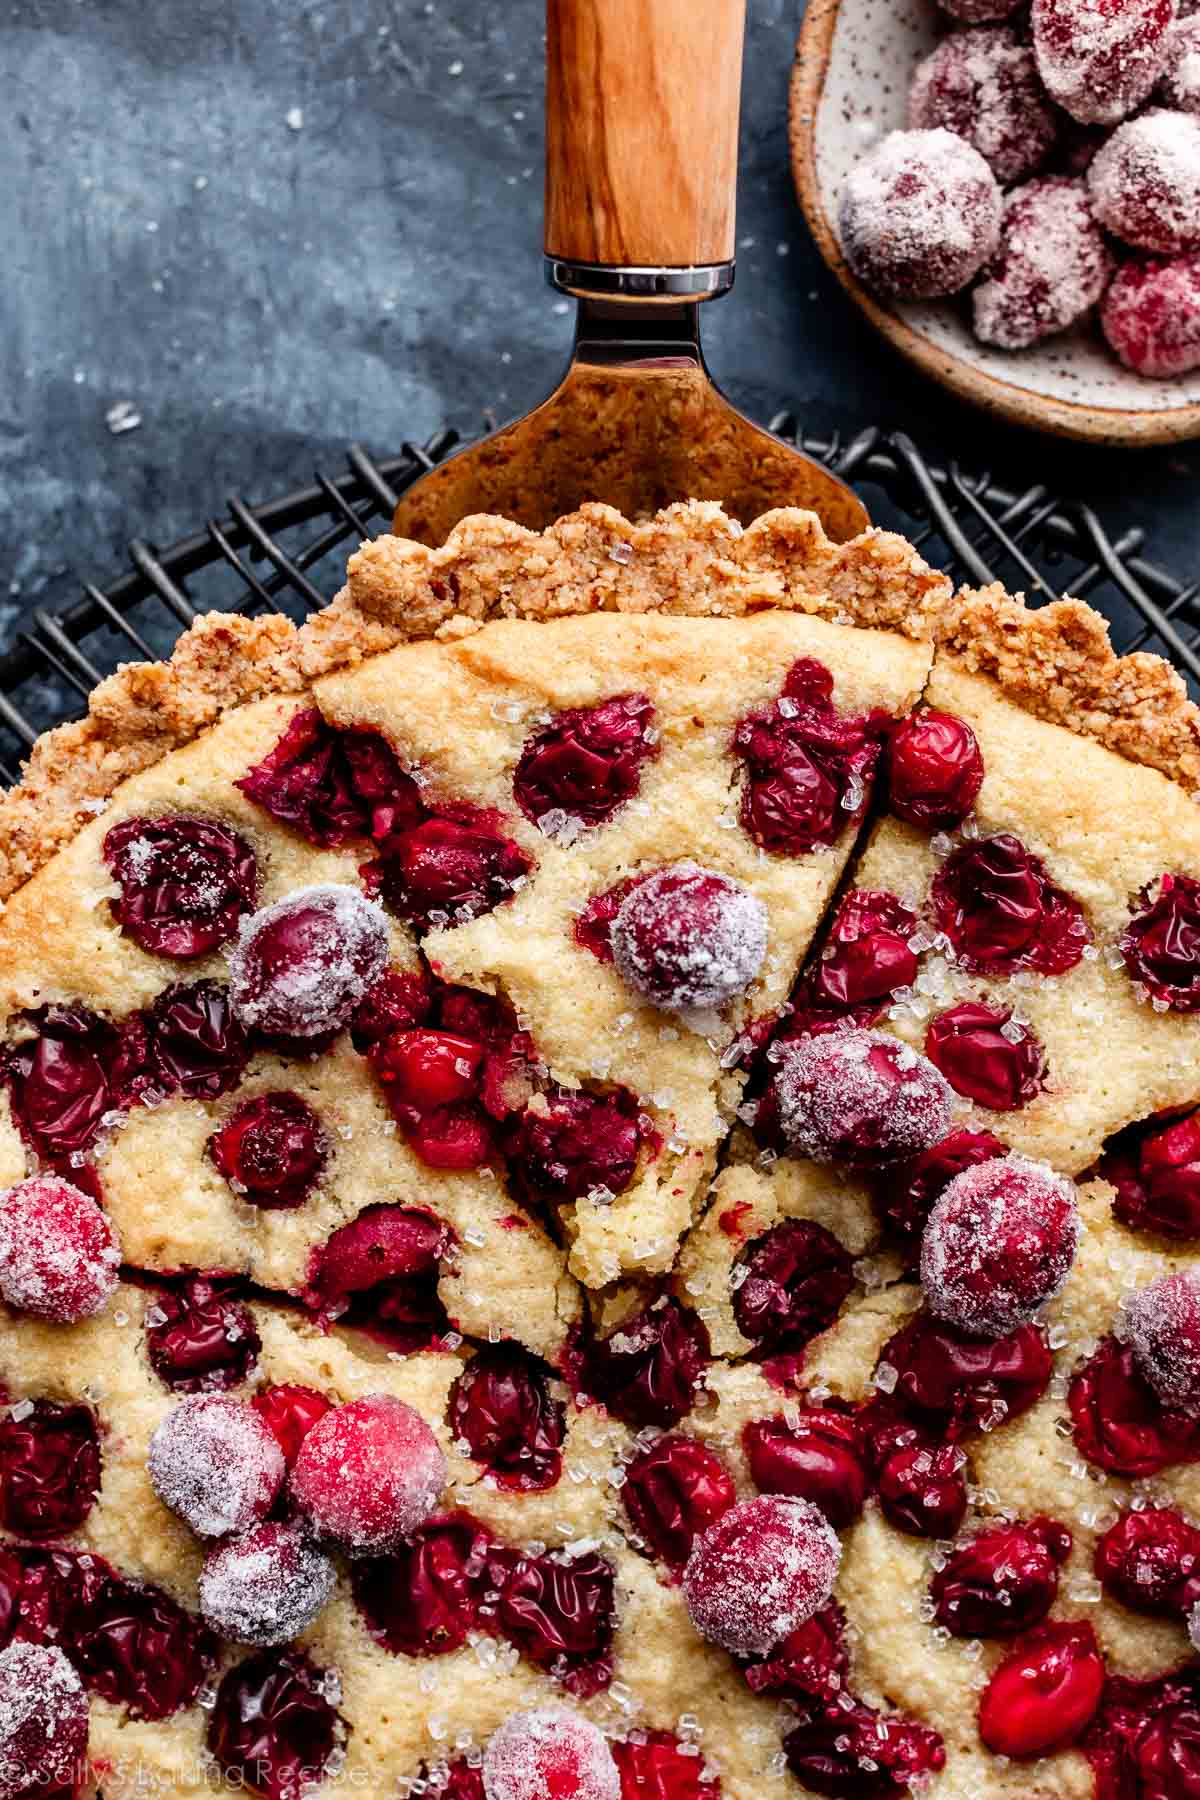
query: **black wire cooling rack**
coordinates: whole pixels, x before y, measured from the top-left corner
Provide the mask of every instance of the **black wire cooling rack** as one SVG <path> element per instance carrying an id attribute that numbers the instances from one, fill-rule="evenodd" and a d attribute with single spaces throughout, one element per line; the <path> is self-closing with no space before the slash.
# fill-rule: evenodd
<path id="1" fill-rule="evenodd" d="M 92 585 L 57 609 L 36 609 L 0 659 L 0 781 L 17 779 L 17 764 L 40 730 L 82 711 L 91 688 L 121 661 L 165 655 L 179 632 L 201 613 L 217 608 L 242 612 L 282 611 L 297 619 L 324 605 L 341 584 L 348 547 L 374 532 L 405 489 L 457 445 L 457 433 L 444 428 L 422 445 L 406 443 L 397 457 L 377 461 L 358 445 L 349 449 L 346 472 L 333 476 L 317 471 L 315 484 L 259 506 L 231 496 L 225 515 L 165 550 L 139 538 L 128 547 L 132 567 L 104 590 Z M 1114 541 L 1090 507 L 1064 504 L 1040 484 L 1015 493 L 983 475 L 928 461 L 905 434 L 868 429 L 848 443 L 798 434 L 794 419 L 785 412 L 771 426 L 855 486 L 871 488 L 869 508 L 876 522 L 903 530 L 932 562 L 971 584 L 998 579 L 1036 605 L 1065 593 L 1087 598 L 1109 617 L 1117 650 L 1147 648 L 1170 658 L 1200 692 L 1200 582 L 1185 586 L 1145 554 L 1145 533 L 1133 527 Z"/>

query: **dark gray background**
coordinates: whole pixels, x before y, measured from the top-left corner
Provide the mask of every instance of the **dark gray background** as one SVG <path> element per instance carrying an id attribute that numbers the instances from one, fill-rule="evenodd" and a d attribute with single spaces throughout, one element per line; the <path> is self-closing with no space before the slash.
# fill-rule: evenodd
<path id="1" fill-rule="evenodd" d="M 0 639 L 26 607 L 68 593 L 73 575 L 102 579 L 122 567 L 124 541 L 137 532 L 165 544 L 217 510 L 232 488 L 256 500 L 301 483 L 357 436 L 382 453 L 446 420 L 474 430 L 485 407 L 512 413 L 541 396 L 567 350 L 568 322 L 540 280 L 542 0 L 0 0 L 0 244 L 2 248 Z M 1093 497 L 1116 519 L 1143 518 L 1160 559 L 1186 570 L 1200 547 L 1193 449 L 1123 455 L 1075 450 L 998 429 L 908 371 L 872 336 L 819 264 L 792 198 L 785 133 L 786 84 L 801 0 L 751 0 L 740 197 L 738 291 L 708 315 L 710 360 L 737 400 L 763 419 L 786 401 L 815 429 L 903 424 L 923 445 Z M 142 416 L 139 429 L 113 436 L 105 413 L 125 401 Z"/>

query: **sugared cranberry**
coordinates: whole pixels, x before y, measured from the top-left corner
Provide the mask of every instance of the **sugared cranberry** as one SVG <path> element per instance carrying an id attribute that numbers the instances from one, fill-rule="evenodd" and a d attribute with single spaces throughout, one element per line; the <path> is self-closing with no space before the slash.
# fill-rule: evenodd
<path id="1" fill-rule="evenodd" d="M 482 1769 L 486 1800 L 621 1800 L 621 1777 L 604 1734 L 588 1720 L 565 1707 L 549 1706 L 511 1716 L 493 1735 L 484 1754 Z"/>
<path id="2" fill-rule="evenodd" d="M 596 1552 L 527 1554 L 508 1551 L 489 1555 L 488 1587 L 499 1592 L 499 1600 L 488 1608 L 496 1629 L 533 1665 L 555 1674 L 566 1690 L 582 1700 L 606 1688 L 612 1677 L 611 1647 L 615 1621 L 615 1572 L 611 1564 Z"/>
<path id="3" fill-rule="evenodd" d="M 208 1728 L 207 1743 L 219 1767 L 231 1780 L 264 1796 L 266 1800 L 301 1800 L 322 1778 L 333 1753 L 345 1736 L 345 1727 L 326 1694 L 325 1676 L 299 1651 L 267 1650 L 234 1666 L 222 1678 Z"/>
<path id="4" fill-rule="evenodd" d="M 290 1468 L 307 1432 L 331 1409 L 332 1402 L 314 1390 L 297 1384 L 283 1384 L 264 1388 L 254 1395 L 251 1404 L 274 1435 Z"/>
<path id="5" fill-rule="evenodd" d="M 647 1426 L 670 1427 L 691 1410 L 711 1355 L 708 1334 L 703 1322 L 672 1298 L 661 1298 L 627 1320 L 607 1337 L 582 1339 L 575 1348 L 573 1374 L 578 1392 L 602 1403 L 612 1415 L 638 1429 Z"/>
<path id="6" fill-rule="evenodd" d="M 635 1095 L 623 1088 L 603 1096 L 564 1090 L 538 1099 L 522 1112 L 505 1141 L 505 1151 L 510 1163 L 535 1195 L 560 1202 L 572 1201 L 597 1192 L 615 1197 L 633 1180 L 643 1142 L 649 1137 L 649 1128 Z"/>
<path id="7" fill-rule="evenodd" d="M 683 1013 L 717 1008 L 744 993 L 760 971 L 768 943 L 768 921 L 765 906 L 742 883 L 690 861 L 683 861 L 661 868 L 637 883 L 624 900 L 612 924 L 610 935 L 616 971 L 633 991 L 659 1008 Z"/>
<path id="8" fill-rule="evenodd" d="M 892 1800 L 939 1772 L 946 1762 L 943 1740 L 935 1730 L 897 1715 L 879 1713 L 860 1701 L 847 1706 L 833 1705 L 807 1715 L 783 1740 L 788 1767 L 805 1789 L 833 1800 Z"/>
<path id="9" fill-rule="evenodd" d="M 785 1043 L 778 1051 L 772 1090 L 783 1135 L 794 1153 L 821 1162 L 837 1162 L 860 1168 L 876 1167 L 914 1156 L 943 1137 L 951 1119 L 951 1091 L 944 1077 L 926 1058 L 893 1036 L 875 1031 L 853 1028 Z"/>
<path id="10" fill-rule="evenodd" d="M 642 764 L 657 753 L 654 706 L 644 694 L 619 696 L 589 708 L 571 708 L 562 712 L 526 742 L 513 777 L 514 796 L 525 815 L 549 836 L 570 841 L 580 825 L 593 826 L 607 822 L 640 788 Z"/>
<path id="11" fill-rule="evenodd" d="M 262 1523 L 214 1548 L 207 1554 L 199 1584 L 200 1609 L 208 1622 L 225 1640 L 263 1647 L 278 1645 L 296 1638 L 314 1622 L 330 1599 L 336 1582 L 336 1570 L 332 1560 L 310 1542 L 301 1528 L 291 1523 Z"/>
<path id="12" fill-rule="evenodd" d="M 227 1395 L 207 1394 L 188 1397 L 161 1421 L 150 1441 L 146 1470 L 160 1500 L 202 1537 L 218 1537 L 245 1530 L 267 1517 L 287 1473 L 283 1453 L 273 1433 L 250 1404 Z"/>
<path id="13" fill-rule="evenodd" d="M 174 1391 L 189 1393 L 224 1389 L 241 1384 L 256 1366 L 262 1340 L 250 1312 L 242 1303 L 202 1276 L 191 1277 L 181 1288 L 156 1294 L 146 1312 L 145 1336 L 148 1358 L 158 1378 Z"/>
<path id="14" fill-rule="evenodd" d="M 838 218 L 842 248 L 853 273 L 873 290 L 899 300 L 923 300 L 952 294 L 969 284 L 996 246 L 1002 206 L 1001 192 L 990 166 L 972 144 L 948 130 L 891 131 L 854 165 L 842 193 Z"/>
<path id="15" fill-rule="evenodd" d="M 922 1434 L 913 1434 L 914 1442 L 901 1442 L 880 1460 L 876 1479 L 879 1502 L 887 1520 L 900 1531 L 920 1537 L 939 1540 L 954 1537 L 966 1513 L 967 1501 L 964 1454 L 957 1444 L 930 1442 Z"/>
<path id="16" fill-rule="evenodd" d="M 69 1325 L 96 1314 L 103 1308 L 118 1283 L 121 1257 L 119 1243 L 109 1221 L 93 1200 L 69 1182 L 49 1175 L 30 1178 L 0 1193 L 0 1299 L 19 1312 Z"/>
<path id="17" fill-rule="evenodd" d="M 834 843 L 847 824 L 861 815 L 880 754 L 880 721 L 874 717 L 838 714 L 832 703 L 833 680 L 829 670 L 813 659 L 803 658 L 791 667 L 781 697 L 769 707 L 746 715 L 736 727 L 732 749 L 746 765 L 740 812 L 742 826 L 755 843 L 768 851 L 794 856 L 806 854 L 817 845 Z"/>
<path id="18" fill-rule="evenodd" d="M 430 1516 L 447 1481 L 445 1458 L 429 1426 L 410 1406 L 386 1394 L 372 1394 L 332 1409 L 307 1433 L 292 1467 L 289 1483 L 291 1496 L 306 1521 L 320 1535 L 354 1555 L 373 1555 L 393 1547 Z"/>
<path id="19" fill-rule="evenodd" d="M 448 1410 L 448 1423 L 453 1436 L 474 1460 L 482 1465 L 497 1488 L 514 1492 L 543 1491 L 556 1485 L 562 1473 L 562 1446 L 565 1430 L 565 1407 L 551 1396 L 546 1372 L 526 1353 L 513 1345 L 480 1351 L 452 1388 Z"/>
<path id="20" fill-rule="evenodd" d="M 350 1032 L 355 1049 L 364 1054 L 374 1045 L 396 1033 L 409 1030 L 424 1023 L 429 1015 L 433 1000 L 430 985 L 423 972 L 388 968 L 367 991 L 351 1019 Z"/>
<path id="21" fill-rule="evenodd" d="M 1019 1416 L 1039 1399 L 1049 1382 L 1054 1362 L 1042 1332 L 1033 1325 L 1024 1325 L 1005 1337 L 991 1340 L 972 1337 L 921 1312 L 884 1347 L 878 1367 L 895 1371 L 894 1396 L 896 1403 L 934 1428 L 956 1436 L 967 1430 L 995 1426 Z"/>
<path id="22" fill-rule="evenodd" d="M 120 898 L 112 903 L 113 914 L 122 931 L 148 952 L 187 961 L 207 954 L 232 938 L 242 917 L 254 909 L 258 884 L 256 857 L 246 839 L 217 821 L 182 814 L 154 819 L 140 817 L 125 820 L 106 833 L 103 851 L 105 863 L 122 890 Z"/>
<path id="23" fill-rule="evenodd" d="M 1152 110 L 1124 123 L 1101 148 L 1088 169 L 1088 186 L 1094 211 L 1103 225 L 1128 245 L 1166 256 L 1200 249 L 1200 121 L 1184 111 Z"/>
<path id="24" fill-rule="evenodd" d="M 1132 916 L 1121 937 L 1120 949 L 1131 978 L 1144 985 L 1153 1001 L 1164 1002 L 1169 1009 L 1186 1013 L 1200 1009 L 1200 882 L 1188 876 L 1163 873 L 1155 897 L 1148 891 L 1142 896 L 1143 906 Z"/>
<path id="25" fill-rule="evenodd" d="M 697 1538 L 684 1572 L 683 1591 L 692 1625 L 708 1640 L 735 1654 L 763 1654 L 806 1622 L 830 1600 L 842 1550 L 835 1532 L 823 1513 L 804 1499 L 763 1496 L 737 1503 Z"/>
<path id="26" fill-rule="evenodd" d="M 1017 351 L 1065 330 L 1085 317 L 1099 300 L 1113 272 L 1114 261 L 1082 180 L 1060 176 L 1035 179 L 1006 197 L 999 247 L 985 268 L 972 297 L 974 331 L 982 341 L 1006 350 Z"/>
<path id="27" fill-rule="evenodd" d="M 81 1526 L 93 1507 L 101 1481 L 101 1452 L 96 1420 L 89 1407 L 40 1400 L 10 1409 L 0 1421 L 0 1524 L 15 1535 L 35 1540 L 59 1537 Z"/>
<path id="28" fill-rule="evenodd" d="M 954 830 L 968 814 L 983 782 L 984 766 L 977 740 L 968 722 L 954 715 L 929 709 L 913 714 L 896 727 L 889 741 L 889 809 L 899 818 L 929 831 Z M 963 45 L 963 38 L 946 39 L 936 56 Z"/>
<path id="29" fill-rule="evenodd" d="M 620 1496 L 637 1542 L 678 1576 L 686 1564 L 695 1538 L 734 1504 L 737 1490 L 720 1456 L 698 1440 L 681 1433 L 663 1436 L 634 1456 L 626 1468 Z"/>
<path id="30" fill-rule="evenodd" d="M 1011 29 L 980 29 L 958 32 L 942 39 L 934 51 L 917 65 L 909 92 L 909 123 L 913 128 L 927 130 L 942 127 L 966 139 L 986 159 L 999 181 L 1006 186 L 1028 178 L 1045 160 L 1059 136 L 1055 113 L 1043 93 L 1032 53 Z M 935 830 L 957 826 L 975 796 L 971 795 L 961 809 L 934 825 Z M 963 721 L 951 718 L 952 723 L 973 738 Z M 954 741 L 947 739 L 952 762 L 955 758 Z M 913 819 L 912 823 L 931 823 L 926 819 Z M 925 719 L 951 716 L 926 714 Z"/>
<path id="31" fill-rule="evenodd" d="M 979 1731 L 985 1745 L 996 1754 L 1019 1758 L 1041 1756 L 1071 1744 L 1082 1734 L 1100 1704 L 1105 1678 L 1104 1662 L 1091 1625 L 1081 1622 L 1054 1622 L 1037 1627 L 996 1669 L 980 1700 Z"/>
<path id="32" fill-rule="evenodd" d="M 1096 1546 L 1094 1564 L 1097 1577 L 1111 1594 L 1132 1610 L 1152 1616 L 1184 1617 L 1200 1600 L 1200 1529 L 1176 1509 L 1159 1506 L 1127 1511 L 1102 1536 Z"/>
<path id="33" fill-rule="evenodd" d="M 927 1031 L 925 1052 L 956 1092 L 994 1111 L 1018 1110 L 1037 1096 L 1044 1084 L 1046 1059 L 1043 1047 L 1029 1026 L 1014 1023 L 1011 1010 L 978 1002 L 963 1002 L 935 1017 Z"/>
<path id="34" fill-rule="evenodd" d="M 489 1587 L 484 1572 L 489 1535 L 469 1514 L 460 1513 L 434 1516 L 413 1532 L 392 1553 L 381 1557 L 356 1559 L 350 1571 L 354 1598 L 371 1634 L 391 1653 L 410 1656 L 441 1655 L 460 1648 L 479 1621 L 480 1606 Z"/>
<path id="35" fill-rule="evenodd" d="M 300 1096 L 287 1090 L 262 1095 L 243 1103 L 207 1143 L 210 1156 L 222 1175 L 247 1202 L 269 1211 L 300 1207 L 321 1178 L 329 1153 L 328 1139 L 315 1112 Z"/>
<path id="36" fill-rule="evenodd" d="M 345 1026 L 387 963 L 388 941 L 386 920 L 380 910 L 355 887 L 327 883 L 299 890 L 244 920 L 230 962 L 230 998 L 242 1025 L 287 1038 L 310 1039 Z"/>
<path id="37" fill-rule="evenodd" d="M 334 848 L 366 835 L 381 838 L 421 817 L 420 791 L 412 776 L 404 771 L 387 741 L 374 731 L 338 730 L 326 723 L 316 708 L 295 713 L 282 738 L 267 757 L 234 785 L 278 820 L 299 830 L 314 846 Z"/>
<path id="38" fill-rule="evenodd" d="M 1080 122 L 1113 125 L 1130 113 L 1149 95 L 1157 80 L 1164 53 L 1164 36 L 1174 16 L 1174 0 L 1034 0 L 1032 19 L 1034 51 L 1042 81 L 1050 97 Z"/>
<path id="39" fill-rule="evenodd" d="M 89 1730 L 89 1704 L 80 1678 L 60 1648 L 17 1641 L 0 1652 L 0 1800 L 21 1800 L 37 1793 L 73 1793 L 86 1758 Z"/>
<path id="40" fill-rule="evenodd" d="M 1062 1289 L 1073 1263 L 1081 1227 L 1073 1186 L 1044 1167 L 1014 1153 L 967 1170 L 950 1183 L 932 1208 L 922 1241 L 921 1281 L 931 1313 L 968 1334 L 996 1339 L 1031 1321 L 1042 1306 Z"/>
<path id="41" fill-rule="evenodd" d="M 951 1180 L 966 1169 L 1005 1153 L 1005 1146 L 992 1133 L 957 1129 L 912 1160 L 898 1167 L 886 1169 L 875 1179 L 874 1190 L 877 1204 L 887 1223 L 909 1244 L 919 1237 L 934 1203 Z"/>
<path id="42" fill-rule="evenodd" d="M 698 1755 L 694 1743 L 683 1743 L 670 1732 L 639 1730 L 626 1739 L 614 1741 L 610 1746 L 621 1776 L 621 1800 L 719 1800 L 720 1789 L 719 1779 L 708 1771 L 702 1756 Z"/>
<path id="43" fill-rule="evenodd" d="M 398 1205 L 380 1204 L 365 1208 L 359 1216 L 335 1232 L 313 1258 L 308 1297 L 323 1315 L 365 1328 L 403 1353 L 429 1347 L 449 1326 L 437 1287 L 442 1260 L 449 1255 L 454 1240 L 445 1225 L 431 1213 Z"/>
<path id="44" fill-rule="evenodd" d="M 1068 1397 L 1076 1444 L 1087 1460 L 1112 1473 L 1136 1479 L 1151 1476 L 1174 1463 L 1200 1460 L 1200 1422 L 1179 1410 L 1166 1408 L 1137 1367 L 1132 1347 L 1109 1336 L 1073 1377 Z"/>
<path id="45" fill-rule="evenodd" d="M 1189 17 L 1179 17 L 1166 34 L 1162 72 L 1156 96 L 1165 106 L 1193 114 L 1200 113 L 1200 20 L 1194 14 Z M 1181 16 L 1186 8 L 1179 7 Z"/>
<path id="46" fill-rule="evenodd" d="M 817 1505 L 837 1530 L 843 1528 L 860 1516 L 869 1487 L 860 1433 L 854 1415 L 820 1407 L 810 1407 L 790 1423 L 781 1417 L 749 1422 L 743 1431 L 743 1442 L 752 1479 L 760 1491 L 801 1497 Z"/>
<path id="47" fill-rule="evenodd" d="M 1072 1535 L 1066 1528 L 1045 1518 L 988 1527 L 954 1550 L 931 1580 L 930 1591 L 938 1624 L 960 1638 L 1012 1636 L 1042 1622 L 1058 1592 L 1059 1568 L 1071 1551 Z"/>
<path id="48" fill-rule="evenodd" d="M 917 927 L 916 917 L 892 893 L 854 889 L 843 898 L 821 952 L 802 977 L 794 994 L 786 1029 L 790 1037 L 846 1020 L 863 1027 L 874 1023 L 897 988 L 910 986 L 917 977 L 919 960 L 908 944 Z"/>
<path id="49" fill-rule="evenodd" d="M 71 1655 L 89 1688 L 111 1704 L 126 1708 L 132 1717 L 152 1721 L 164 1719 L 192 1704 L 217 1661 L 218 1643 L 206 1625 L 157 1587 L 128 1581 L 108 1569 L 92 1596 L 68 1621 Z"/>
<path id="50" fill-rule="evenodd" d="M 1020 968 L 1044 974 L 1062 974 L 1079 963 L 1090 936 L 1079 904 L 1051 883 L 1041 862 L 1010 834 L 997 835 L 967 842 L 951 853 L 933 879 L 932 895 L 938 927 L 949 936 L 961 967 L 975 973 L 1008 974 Z"/>
<path id="51" fill-rule="evenodd" d="M 1107 1148 L 1097 1172 L 1118 1190 L 1113 1203 L 1113 1215 L 1126 1226 L 1184 1240 L 1200 1237 L 1200 1113 L 1194 1113 L 1145 1135 L 1138 1131 L 1123 1135 Z"/>
<path id="52" fill-rule="evenodd" d="M 765 1660 L 748 1664 L 744 1669 L 745 1680 L 752 1691 L 805 1704 L 815 1701 L 828 1704 L 847 1689 L 849 1666 L 845 1616 L 837 1603 L 832 1601 L 774 1647 Z"/>
<path id="53" fill-rule="evenodd" d="M 383 889 L 386 900 L 404 918 L 422 931 L 451 923 L 459 924 L 492 910 L 511 896 L 533 867 L 532 858 L 504 831 L 501 815 L 468 806 L 445 808 L 442 814 L 388 839 L 383 846 Z"/>
<path id="54" fill-rule="evenodd" d="M 1166 1407 L 1177 1409 L 1193 1417 L 1200 1417 L 1200 1278 L 1189 1272 L 1179 1272 L 1161 1277 L 1133 1293 L 1124 1303 L 1121 1334 L 1130 1345 L 1139 1371 Z"/>
<path id="55" fill-rule="evenodd" d="M 105 1125 L 106 1115 L 132 1104 L 149 1083 L 147 1038 L 143 1020 L 136 1014 L 124 1030 L 83 1009 L 53 1007 L 28 1017 L 36 1033 L 14 1044 L 5 1054 L 4 1069 L 16 1121 L 27 1143 L 43 1161 L 68 1171 L 95 1143 Z"/>
<path id="56" fill-rule="evenodd" d="M 786 1344 L 796 1348 L 832 1325 L 853 1285 L 852 1259 L 830 1231 L 810 1219 L 786 1219 L 749 1245 L 735 1268 L 736 1283 L 731 1300 L 739 1330 L 764 1353 Z"/>
<path id="57" fill-rule="evenodd" d="M 240 1080 L 250 1054 L 246 1035 L 232 1010 L 227 989 L 212 981 L 170 987 L 157 998 L 146 1020 L 149 1061 L 155 1088 L 169 1094 L 176 1091 L 190 1099 L 214 1099 L 231 1090 Z"/>

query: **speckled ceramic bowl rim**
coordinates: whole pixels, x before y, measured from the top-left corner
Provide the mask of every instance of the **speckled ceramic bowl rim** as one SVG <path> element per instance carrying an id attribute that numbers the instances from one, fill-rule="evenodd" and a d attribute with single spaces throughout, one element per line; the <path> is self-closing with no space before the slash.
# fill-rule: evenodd
<path id="1" fill-rule="evenodd" d="M 809 0 L 801 25 L 790 86 L 789 135 L 793 173 L 800 204 L 825 262 L 876 329 L 913 364 L 958 396 L 1009 422 L 1079 440 L 1109 445 L 1144 446 L 1186 441 L 1200 437 L 1200 404 L 1174 408 L 1133 409 L 1086 405 L 1049 396 L 993 376 L 965 359 L 931 342 L 882 304 L 854 276 L 845 262 L 835 228 L 825 209 L 816 167 L 816 115 L 822 96 L 842 0 Z"/>

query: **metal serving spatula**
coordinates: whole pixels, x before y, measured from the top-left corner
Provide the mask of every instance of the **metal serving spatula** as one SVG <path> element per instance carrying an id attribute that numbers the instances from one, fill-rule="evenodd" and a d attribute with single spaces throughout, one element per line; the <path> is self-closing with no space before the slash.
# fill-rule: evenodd
<path id="1" fill-rule="evenodd" d="M 402 496 L 394 518 L 396 533 L 435 546 L 468 513 L 496 512 L 538 529 L 587 500 L 607 500 L 633 520 L 686 497 L 718 500 L 744 524 L 772 506 L 795 505 L 815 510 L 832 539 L 843 541 L 869 524 L 862 502 L 827 470 L 742 416 L 717 389 L 706 368 L 700 344 L 699 303 L 725 293 L 733 285 L 737 148 L 745 0 L 548 0 L 545 237 L 546 270 L 553 286 L 579 300 L 574 355 L 562 383 L 540 407 L 429 472 Z"/>

